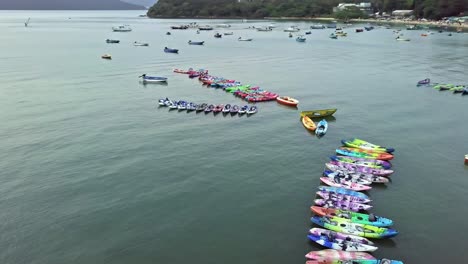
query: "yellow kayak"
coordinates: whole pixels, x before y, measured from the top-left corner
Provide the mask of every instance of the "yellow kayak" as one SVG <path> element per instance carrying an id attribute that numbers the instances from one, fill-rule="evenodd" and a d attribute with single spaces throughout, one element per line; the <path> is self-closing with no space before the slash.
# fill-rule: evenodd
<path id="1" fill-rule="evenodd" d="M 303 116 L 301 120 L 305 128 L 311 131 L 315 131 L 316 127 L 316 124 L 307 116 Z"/>

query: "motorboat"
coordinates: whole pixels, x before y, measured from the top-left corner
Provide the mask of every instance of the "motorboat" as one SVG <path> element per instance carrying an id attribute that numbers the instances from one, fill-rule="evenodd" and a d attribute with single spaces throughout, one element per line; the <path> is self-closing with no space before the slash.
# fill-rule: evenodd
<path id="1" fill-rule="evenodd" d="M 112 30 L 115 32 L 128 32 L 132 31 L 132 28 L 128 25 L 122 25 L 118 26 L 112 27 Z"/>

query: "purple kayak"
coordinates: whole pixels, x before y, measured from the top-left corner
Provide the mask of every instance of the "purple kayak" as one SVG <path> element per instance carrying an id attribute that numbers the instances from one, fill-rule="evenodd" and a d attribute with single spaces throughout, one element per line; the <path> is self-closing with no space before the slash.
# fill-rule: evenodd
<path id="1" fill-rule="evenodd" d="M 390 162 L 382 160 L 374 159 L 361 158 L 348 156 L 343 156 L 337 155 L 339 156 L 331 156 L 330 159 L 335 161 L 339 161 L 353 164 L 376 168 L 390 169 L 393 166 Z"/>
<path id="2" fill-rule="evenodd" d="M 315 199 L 314 202 L 316 205 L 321 206 L 325 208 L 333 208 L 347 210 L 357 212 L 361 210 L 368 210 L 372 208 L 372 206 L 371 205 L 356 203 L 344 201 L 337 201 L 321 199 Z"/>
<path id="3" fill-rule="evenodd" d="M 369 174 L 379 175 L 383 176 L 392 174 L 394 172 L 393 170 L 377 169 L 372 168 L 368 167 L 355 165 L 346 163 L 344 163 L 337 161 L 330 161 L 330 162 L 326 164 L 327 168 L 333 171 L 338 170 L 345 170 L 349 172 L 355 172 Z M 335 165 L 331 167 L 327 165 Z"/>
<path id="4" fill-rule="evenodd" d="M 309 230 L 309 233 L 316 236 L 327 236 L 328 238 L 339 239 L 348 241 L 358 243 L 369 245 L 374 245 L 374 243 L 368 239 L 363 237 L 337 232 L 326 229 L 320 228 L 313 228 Z"/>
<path id="5" fill-rule="evenodd" d="M 356 177 L 346 177 L 346 175 L 338 173 L 326 173 L 327 171 L 328 170 L 324 171 L 323 176 L 333 179 L 335 183 L 341 183 L 341 181 L 345 181 L 353 183 L 355 183 L 363 185 L 369 185 L 373 182 L 371 181 L 369 181 L 362 178 Z"/>
<path id="6" fill-rule="evenodd" d="M 324 176 L 331 178 L 339 178 L 348 181 L 351 179 L 360 179 L 373 183 L 388 183 L 389 179 L 385 177 L 371 174 L 351 173 L 351 172 L 336 170 L 338 171 L 325 170 L 323 173 Z"/>
<path id="7" fill-rule="evenodd" d="M 327 200 L 342 201 L 347 201 L 355 203 L 360 203 L 365 204 L 371 202 L 371 200 L 349 195 L 333 193 L 334 192 L 318 191 L 315 193 L 320 197 Z"/>

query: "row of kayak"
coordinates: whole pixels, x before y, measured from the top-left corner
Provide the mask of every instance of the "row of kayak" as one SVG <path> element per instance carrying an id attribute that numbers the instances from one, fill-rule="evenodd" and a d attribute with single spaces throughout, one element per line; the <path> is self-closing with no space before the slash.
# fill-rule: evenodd
<path id="1" fill-rule="evenodd" d="M 330 161 L 326 163 L 326 167 L 320 180 L 328 186 L 319 186 L 314 204 L 310 209 L 314 216 L 310 219 L 312 223 L 318 226 L 309 230 L 308 239 L 328 249 L 306 253 L 307 264 L 332 263 L 351 263 L 402 264 L 401 261 L 386 259 L 376 259 L 367 252 L 375 252 L 378 248 L 371 239 L 381 239 L 390 238 L 398 235 L 398 231 L 392 228 L 393 223 L 391 219 L 369 213 L 364 213 L 372 208 L 370 197 L 360 191 L 369 190 L 371 184 L 384 184 L 389 182 L 389 177 L 393 172 L 392 165 L 388 160 L 394 149 L 379 146 L 357 138 L 342 140 L 344 146 L 336 149 L 336 155 L 330 156 Z M 382 157 L 388 158 L 385 160 L 379 159 Z"/>
<path id="2" fill-rule="evenodd" d="M 200 70 L 194 70 L 191 68 L 188 70 L 175 69 L 174 72 L 178 73 L 187 74 L 189 78 L 198 78 L 202 84 L 212 88 L 221 89 L 234 95 L 240 97 L 245 100 L 251 102 L 259 102 L 275 100 L 278 96 L 278 94 L 274 93 L 264 90 L 257 86 L 245 85 L 238 81 L 232 79 L 228 79 L 211 75 L 208 74 L 208 71 L 202 69 Z"/>
<path id="3" fill-rule="evenodd" d="M 257 113 L 258 109 L 256 106 L 247 106 L 249 105 L 240 106 L 228 104 L 224 105 L 225 104 L 218 104 L 218 105 L 203 103 L 199 104 L 182 100 L 176 101 L 171 100 L 167 98 L 159 99 L 158 103 L 160 107 L 161 106 L 169 107 L 169 109 L 174 109 L 190 111 L 210 113 L 210 112 L 217 113 L 221 112 L 224 113 L 237 114 L 241 115 L 245 114 L 249 115 Z"/>
<path id="4" fill-rule="evenodd" d="M 417 86 L 427 86 L 440 91 L 451 91 L 454 93 L 460 93 L 464 95 L 468 94 L 468 85 L 456 85 L 452 84 L 436 83 L 431 83 L 431 80 L 429 78 L 422 80 L 418 81 Z"/>

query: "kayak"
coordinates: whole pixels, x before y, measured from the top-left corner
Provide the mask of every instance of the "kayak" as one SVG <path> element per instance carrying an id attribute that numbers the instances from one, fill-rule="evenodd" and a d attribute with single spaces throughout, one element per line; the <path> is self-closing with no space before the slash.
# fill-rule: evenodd
<path id="1" fill-rule="evenodd" d="M 324 227 L 333 231 L 370 238 L 388 238 L 396 236 L 398 233 L 396 230 L 388 228 L 366 225 L 350 222 L 345 219 L 334 217 L 321 217 L 315 216 L 311 218 L 312 222 L 320 226 Z"/>
<path id="2" fill-rule="evenodd" d="M 316 127 L 315 123 L 307 116 L 303 116 L 301 119 L 302 122 L 305 128 L 311 131 L 315 131 Z"/>
<path id="3" fill-rule="evenodd" d="M 359 243 L 336 238 L 332 239 L 331 239 L 326 236 L 320 236 L 308 235 L 307 237 L 312 241 L 313 241 L 321 245 L 331 249 L 347 251 L 354 252 L 372 252 L 378 249 L 377 247 L 370 245 L 363 244 Z"/>
<path id="4" fill-rule="evenodd" d="M 204 110 L 205 113 L 208 113 L 213 111 L 215 107 L 213 104 L 211 104 L 207 106 Z"/>
<path id="5" fill-rule="evenodd" d="M 352 164 L 339 161 L 331 161 L 328 163 L 339 167 L 345 170 L 352 172 L 357 172 L 369 174 L 382 175 L 389 175 L 393 173 L 395 171 L 391 170 L 379 169 L 368 167 L 365 166 Z"/>
<path id="6" fill-rule="evenodd" d="M 328 128 L 328 124 L 326 120 L 324 119 L 320 121 L 319 121 L 316 128 L 315 132 L 317 136 L 322 136 L 326 134 Z"/>
<path id="7" fill-rule="evenodd" d="M 312 206 L 311 211 L 321 216 L 333 217 L 337 217 L 355 223 L 380 227 L 387 227 L 393 225 L 393 221 L 390 219 L 375 215 L 371 214 L 366 214 L 349 211 L 340 209 L 326 208 L 316 206 Z"/>
<path id="8" fill-rule="evenodd" d="M 323 173 L 323 176 L 331 179 L 336 183 L 340 183 L 343 181 L 365 185 L 369 185 L 373 182 L 360 177 L 349 177 L 351 176 L 346 177 L 345 175 L 338 173 L 334 173 L 334 171 L 331 172 L 333 173 Z"/>
<path id="9" fill-rule="evenodd" d="M 360 179 L 373 183 L 388 183 L 389 179 L 385 177 L 371 174 L 366 174 L 356 173 L 343 171 L 337 170 L 339 171 L 324 170 L 323 175 L 329 178 L 335 178 L 337 177 L 348 181 L 353 180 Z"/>
<path id="10" fill-rule="evenodd" d="M 363 252 L 348 252 L 339 250 L 325 249 L 324 250 L 316 251 L 312 251 L 304 256 L 308 259 L 315 260 L 319 260 L 321 264 L 324 261 L 341 260 L 362 259 L 366 259 L 371 260 L 375 259 L 373 256 L 367 253 Z"/>
<path id="11" fill-rule="evenodd" d="M 357 212 L 361 210 L 369 210 L 373 207 L 372 206 L 367 204 L 363 204 L 355 203 L 347 201 L 336 201 L 329 199 L 330 200 L 320 199 L 315 199 L 314 202 L 316 205 L 321 206 L 324 208 L 333 208 L 347 210 L 353 211 Z"/>
<path id="12" fill-rule="evenodd" d="M 348 195 L 358 197 L 364 199 L 371 199 L 365 194 L 360 192 L 354 191 L 347 189 L 338 187 L 324 186 L 320 186 L 317 188 L 321 191 L 324 191 L 339 194 Z"/>
<path id="13" fill-rule="evenodd" d="M 335 161 L 339 161 L 353 164 L 376 168 L 390 169 L 392 166 L 391 162 L 381 160 L 373 159 L 360 158 L 345 156 L 331 156 L 330 159 Z"/>
<path id="14" fill-rule="evenodd" d="M 335 187 L 339 187 L 344 188 L 355 191 L 363 191 L 372 189 L 372 187 L 366 185 L 358 184 L 347 181 L 342 180 L 338 182 L 337 182 L 333 179 L 332 179 L 325 177 L 321 177 L 320 180 L 324 183 L 331 186 Z"/>
<path id="15" fill-rule="evenodd" d="M 393 155 L 388 153 L 382 152 L 376 152 L 354 148 L 341 147 L 335 150 L 338 154 L 348 156 L 360 158 L 376 159 L 383 160 L 388 160 L 386 161 L 393 159 Z"/>
<path id="16" fill-rule="evenodd" d="M 361 237 L 342 233 L 320 228 L 313 228 L 309 230 L 309 234 L 316 236 L 326 236 L 330 239 L 336 238 L 339 239 L 345 240 L 350 242 L 354 242 L 369 245 L 374 245 L 374 242 L 366 238 Z"/>
<path id="17" fill-rule="evenodd" d="M 395 148 L 388 148 L 379 146 L 360 139 L 354 138 L 350 138 L 352 139 L 344 139 L 341 141 L 344 145 L 348 147 L 357 148 L 365 150 L 371 150 L 377 152 L 386 152 L 390 153 L 394 152 Z"/>
<path id="18" fill-rule="evenodd" d="M 317 190 L 316 195 L 324 199 L 327 199 L 339 201 L 346 201 L 364 204 L 369 203 L 372 201 L 369 199 L 365 199 L 349 195 L 339 194 L 338 194 L 331 192 L 322 191 L 318 191 Z"/>
<path id="19" fill-rule="evenodd" d="M 403 264 L 403 262 L 402 261 L 386 259 L 382 259 L 378 260 L 376 259 L 372 260 L 360 259 L 350 259 L 346 260 L 340 260 L 320 261 L 316 261 L 312 260 L 306 261 L 306 264 Z"/>
<path id="20" fill-rule="evenodd" d="M 293 107 L 297 106 L 299 102 L 298 100 L 291 97 L 285 96 L 278 96 L 276 99 L 278 103 L 289 106 L 293 106 Z"/>

